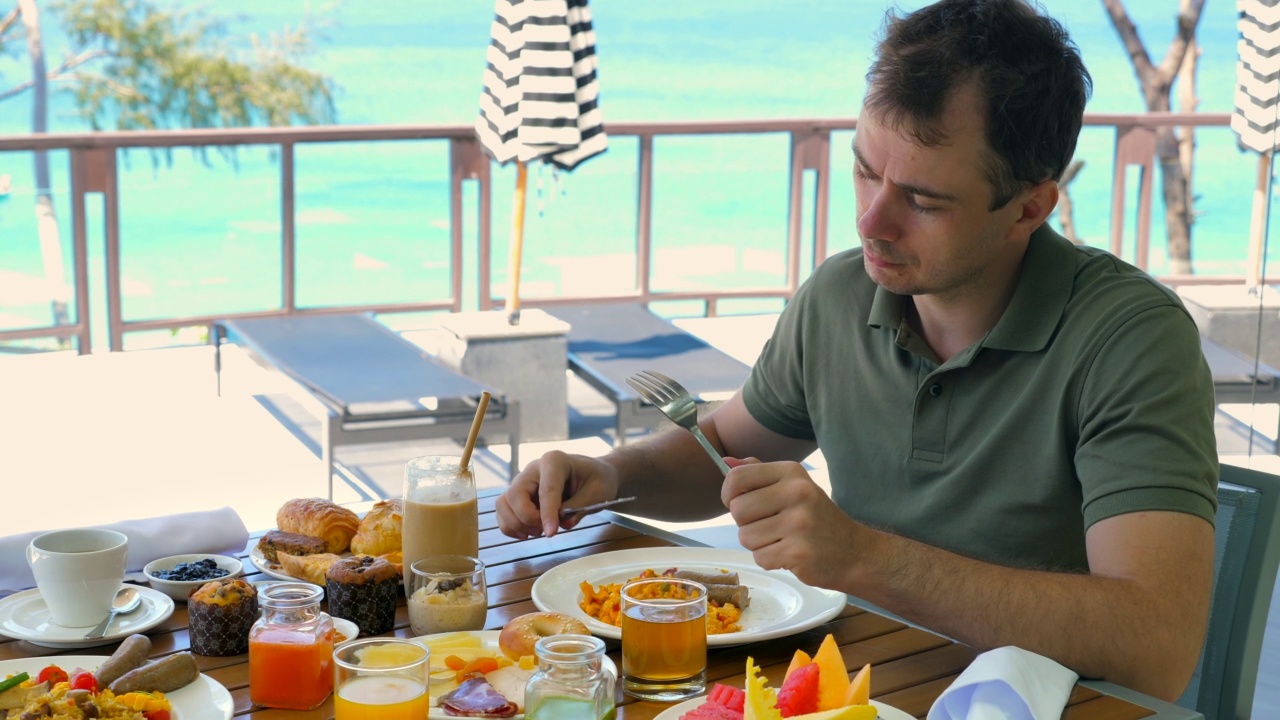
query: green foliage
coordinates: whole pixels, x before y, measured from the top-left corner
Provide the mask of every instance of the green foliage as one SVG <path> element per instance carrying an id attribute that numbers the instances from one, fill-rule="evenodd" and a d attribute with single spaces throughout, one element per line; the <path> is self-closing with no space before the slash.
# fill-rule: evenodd
<path id="1" fill-rule="evenodd" d="M 248 48 L 230 45 L 224 24 L 192 13 L 166 10 L 144 0 L 61 0 L 48 6 L 51 14 L 59 20 L 71 43 L 71 55 L 84 63 L 67 73 L 80 115 L 97 131 L 109 126 L 119 130 L 226 127 L 328 123 L 335 119 L 334 84 L 326 76 L 306 69 L 302 64 L 313 48 L 306 28 L 288 28 L 266 39 L 251 35 Z"/>

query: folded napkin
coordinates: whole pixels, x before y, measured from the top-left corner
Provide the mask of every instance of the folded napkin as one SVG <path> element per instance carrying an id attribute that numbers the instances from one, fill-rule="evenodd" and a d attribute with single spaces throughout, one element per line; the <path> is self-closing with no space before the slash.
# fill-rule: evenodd
<path id="1" fill-rule="evenodd" d="M 1016 647 L 1006 646 L 980 654 L 937 700 L 930 709 L 926 720 L 1059 720 L 1078 677 L 1076 673 L 1048 658 Z"/>
<path id="2" fill-rule="evenodd" d="M 192 512 L 142 519 L 128 520 L 96 527 L 118 531 L 128 536 L 127 579 L 144 580 L 141 570 L 148 562 L 166 556 L 191 553 L 237 554 L 247 547 L 248 531 L 237 513 L 230 506 L 215 510 Z M 0 537 L 0 598 L 34 586 L 35 582 L 26 558 L 26 550 L 31 540 L 49 530 Z"/>

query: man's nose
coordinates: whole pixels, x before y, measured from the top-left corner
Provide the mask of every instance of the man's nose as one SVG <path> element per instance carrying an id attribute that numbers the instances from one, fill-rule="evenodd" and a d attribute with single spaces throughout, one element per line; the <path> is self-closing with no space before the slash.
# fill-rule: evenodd
<path id="1" fill-rule="evenodd" d="M 890 241 L 896 240 L 899 233 L 899 224 L 896 218 L 896 214 L 889 191 L 885 188 L 881 188 L 872 195 L 869 201 L 863 209 L 857 221 L 857 231 L 862 239 L 872 239 Z"/>

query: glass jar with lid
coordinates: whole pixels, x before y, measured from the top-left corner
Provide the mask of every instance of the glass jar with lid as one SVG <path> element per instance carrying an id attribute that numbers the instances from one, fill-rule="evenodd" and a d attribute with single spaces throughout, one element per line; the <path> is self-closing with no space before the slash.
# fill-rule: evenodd
<path id="1" fill-rule="evenodd" d="M 529 720 L 613 720 L 615 716 L 614 690 L 616 677 L 604 664 L 605 643 L 598 638 L 586 635 L 556 635 L 539 639 L 534 647 L 539 667 L 527 683 L 525 695 L 525 717 Z"/>
<path id="2" fill-rule="evenodd" d="M 309 583 L 281 583 L 268 586 L 259 593 L 261 615 L 250 630 L 249 647 L 250 699 L 256 705 L 273 708 L 307 710 L 320 707 L 332 691 L 334 676 L 333 664 L 334 628 L 331 618 L 319 609 L 325 590 Z"/>

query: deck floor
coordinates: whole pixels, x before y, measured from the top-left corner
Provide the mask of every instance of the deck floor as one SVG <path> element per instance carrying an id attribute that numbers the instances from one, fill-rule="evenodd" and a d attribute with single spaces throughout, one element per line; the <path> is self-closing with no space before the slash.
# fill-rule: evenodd
<path id="1" fill-rule="evenodd" d="M 320 423 L 299 400 L 299 389 L 285 377 L 257 366 L 234 346 L 224 347 L 222 397 L 216 394 L 211 347 L 191 347 L 78 357 L 70 354 L 0 356 L 0 402 L 6 408 L 0 426 L 0 477 L 5 477 L 6 508 L 23 508 L 21 513 L 10 512 L 0 534 L 100 523 L 232 505 L 251 530 L 274 526 L 275 509 L 290 498 L 326 494 L 318 442 Z M 404 461 L 422 454 L 460 452 L 456 441 L 437 441 L 342 448 L 336 455 L 343 468 L 335 487 L 335 500 L 352 505 L 399 494 Z M 1278 407 L 1222 406 L 1216 420 L 1222 461 L 1280 473 L 1280 459 L 1274 454 Z M 565 441 L 521 444 L 523 463 L 552 448 L 590 455 L 606 453 L 613 445 L 611 404 L 569 373 L 570 438 Z M 747 363 L 752 363 L 772 326 L 772 317 L 677 320 L 682 326 Z M 1253 717 L 1280 717 L 1280 594 L 1272 596 Z M 475 463 L 478 486 L 504 487 L 508 447 L 500 445 L 476 450 Z M 732 524 L 723 519 L 704 523 L 664 525 L 716 546 L 737 546 Z M 807 461 L 816 479 L 826 482 L 825 466 L 819 453 Z"/>

